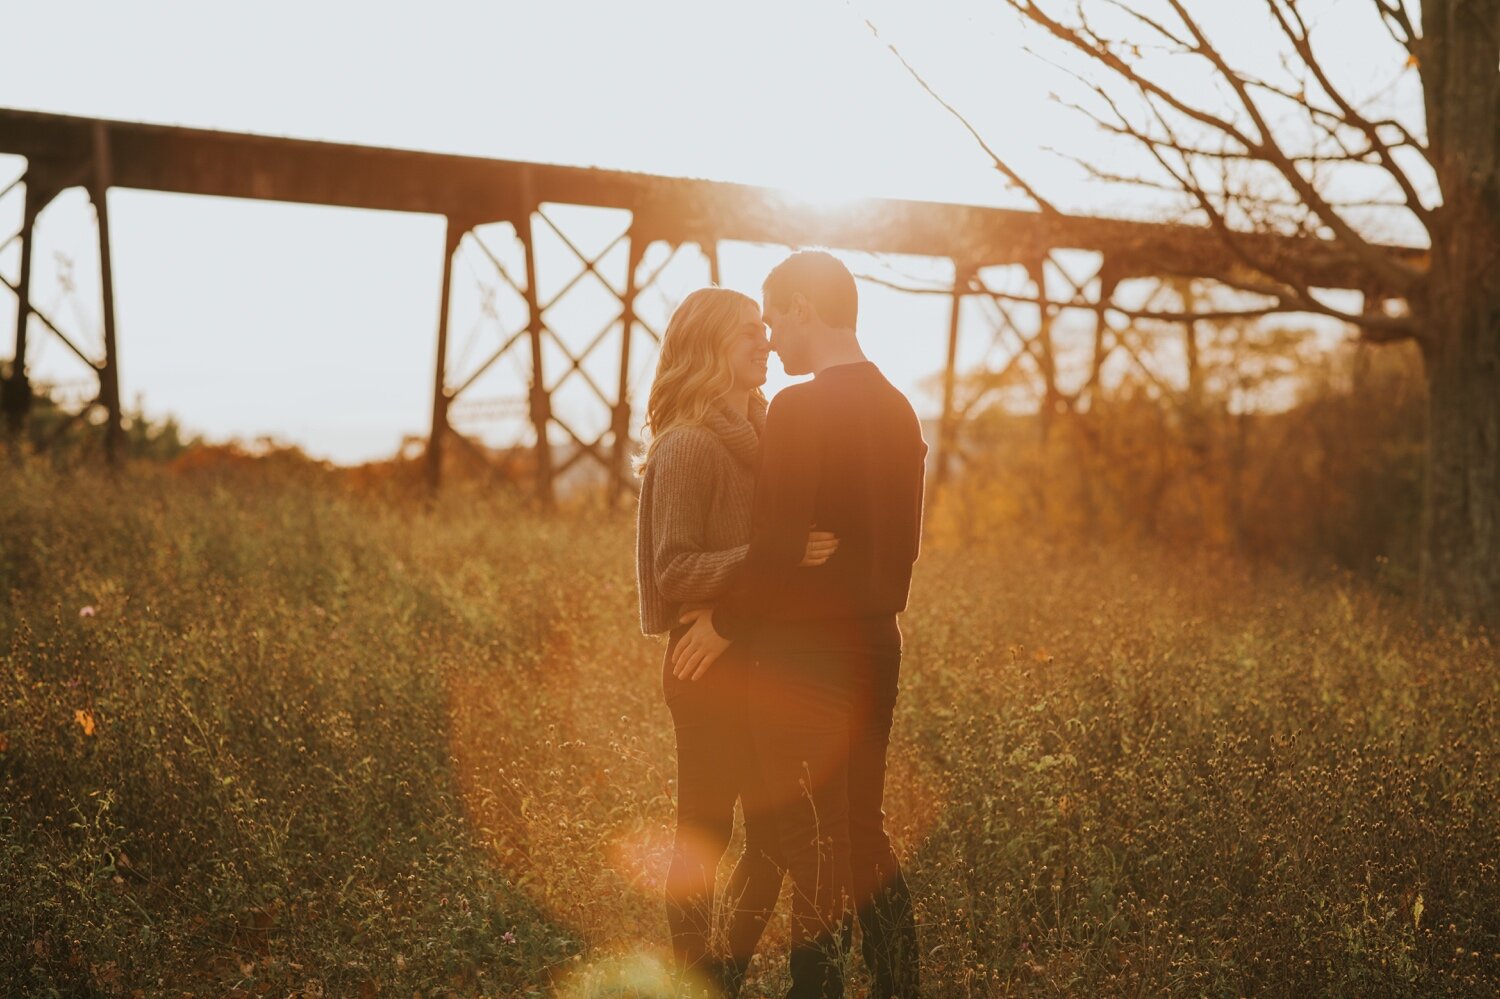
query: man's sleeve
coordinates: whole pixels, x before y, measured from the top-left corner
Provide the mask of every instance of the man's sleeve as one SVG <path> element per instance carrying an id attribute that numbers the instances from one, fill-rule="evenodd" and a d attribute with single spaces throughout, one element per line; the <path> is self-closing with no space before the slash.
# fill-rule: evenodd
<path id="1" fill-rule="evenodd" d="M 773 595 L 803 559 L 812 522 L 819 481 L 819 444 L 815 422 L 808 418 L 808 408 L 801 392 L 790 388 L 777 396 L 769 410 L 762 444 L 760 470 L 755 493 L 752 537 L 743 567 L 713 611 L 713 625 L 719 635 L 735 641 L 744 637 L 762 620 Z"/>
<path id="2" fill-rule="evenodd" d="M 920 557 L 923 525 L 925 521 L 925 497 L 926 457 L 930 449 L 918 429 L 919 450 L 916 473 L 916 496 L 914 528 L 912 551 L 912 561 L 914 562 Z"/>

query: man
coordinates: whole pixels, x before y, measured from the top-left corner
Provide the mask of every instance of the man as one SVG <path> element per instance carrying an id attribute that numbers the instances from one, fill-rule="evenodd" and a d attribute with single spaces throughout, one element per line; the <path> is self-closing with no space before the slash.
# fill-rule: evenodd
<path id="1" fill-rule="evenodd" d="M 926 444 L 911 405 L 864 355 L 856 338 L 857 288 L 848 268 L 826 252 L 799 252 L 778 265 L 763 283 L 763 318 L 771 330 L 771 345 L 790 375 L 813 373 L 814 380 L 786 388 L 772 402 L 764 434 L 748 555 L 727 596 L 711 611 L 695 611 L 693 627 L 678 646 L 674 669 L 680 677 L 700 676 L 732 641 L 748 641 L 758 657 L 750 682 L 751 721 L 761 768 L 781 807 L 779 821 L 794 894 L 791 999 L 843 995 L 839 949 L 849 946 L 851 902 L 861 928 L 863 953 L 878 997 L 915 997 L 918 985 L 917 942 L 910 895 L 884 828 L 883 787 L 901 651 L 896 615 L 905 608 L 920 536 Z M 838 552 L 820 568 L 798 568 L 812 525 L 838 536 Z"/>

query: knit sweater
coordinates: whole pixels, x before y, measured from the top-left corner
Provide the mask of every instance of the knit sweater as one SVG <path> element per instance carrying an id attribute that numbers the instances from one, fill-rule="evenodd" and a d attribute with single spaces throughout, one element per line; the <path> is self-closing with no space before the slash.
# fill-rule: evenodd
<path id="1" fill-rule="evenodd" d="M 669 631 L 687 608 L 709 605 L 722 594 L 747 553 L 758 460 L 758 446 L 765 419 L 765 404 L 755 399 L 748 418 L 722 406 L 711 412 L 703 425 L 676 427 L 657 440 L 644 469 L 639 501 L 637 544 L 637 576 L 641 630 L 648 635 Z"/>
<path id="2" fill-rule="evenodd" d="M 742 567 L 714 608 L 713 625 L 722 637 L 768 648 L 900 647 L 896 615 L 907 607 L 913 564 L 919 554 L 926 444 L 911 404 L 869 361 L 825 367 L 813 380 L 783 389 L 772 404 L 764 431 L 749 547 Z M 813 569 L 799 568 L 810 524 L 839 538 L 839 551 L 826 565 Z"/>

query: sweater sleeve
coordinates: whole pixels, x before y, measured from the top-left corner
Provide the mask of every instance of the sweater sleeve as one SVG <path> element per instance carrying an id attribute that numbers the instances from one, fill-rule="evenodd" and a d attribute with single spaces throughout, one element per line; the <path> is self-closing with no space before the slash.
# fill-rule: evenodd
<path id="1" fill-rule="evenodd" d="M 715 607 L 713 621 L 716 632 L 728 639 L 741 640 L 760 623 L 771 600 L 783 581 L 801 564 L 811 528 L 819 485 L 819 444 L 815 421 L 809 418 L 805 397 L 795 387 L 778 394 L 769 411 L 762 441 L 761 471 L 757 482 L 752 536 L 742 571 L 735 576 L 728 591 Z"/>
<path id="2" fill-rule="evenodd" d="M 690 430 L 670 433 L 658 445 L 646 472 L 653 481 L 654 499 L 651 509 L 653 548 L 650 567 L 662 597 L 678 603 L 707 602 L 717 599 L 747 555 L 747 544 L 724 550 L 707 550 L 705 525 L 712 514 L 712 480 L 708 470 L 716 459 L 710 446 Z"/>

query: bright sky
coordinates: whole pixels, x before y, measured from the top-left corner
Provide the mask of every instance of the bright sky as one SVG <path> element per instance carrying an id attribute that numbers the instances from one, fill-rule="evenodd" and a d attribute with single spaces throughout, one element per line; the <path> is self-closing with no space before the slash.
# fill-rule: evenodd
<path id="1" fill-rule="evenodd" d="M 1091 185 L 1046 146 L 1087 155 L 1103 149 L 1091 128 L 1046 100 L 1067 79 L 1023 50 L 1015 20 L 991 0 L 761 0 L 736 4 L 698 0 L 363 3 L 268 0 L 249 6 L 144 0 L 133 3 L 0 0 L 6 58 L 0 62 L 0 106 L 260 133 L 618 168 L 783 186 L 817 197 L 868 195 L 1021 206 L 962 127 L 928 97 L 862 22 L 867 16 L 1017 167 L 1063 207 L 1135 215 L 1150 207 L 1120 189 Z M 268 434 L 345 463 L 384 456 L 429 425 L 443 224 L 437 218 L 115 190 L 110 196 L 123 394 L 214 439 Z M 37 228 L 33 299 L 86 342 L 99 343 L 97 256 L 91 206 L 76 189 L 50 205 Z M 935 411 L 927 383 L 941 362 L 947 304 L 864 287 L 861 329 L 870 353 L 926 414 Z M 486 319 L 481 285 L 494 282 L 481 256 L 466 250 L 455 274 L 451 381 L 520 321 L 503 291 Z M 1327 0 L 1328 35 L 1343 54 L 1374 54 L 1345 64 L 1367 90 L 1393 76 L 1390 42 L 1362 8 Z M 1212 4 L 1209 16 L 1246 61 L 1274 52 L 1257 18 L 1233 13 L 1255 5 Z M 783 249 L 725 245 L 720 280 L 753 294 Z M 607 320 L 608 300 L 585 290 L 549 318 L 577 346 Z M 82 372 L 62 345 L 32 325 L 32 375 L 38 381 L 76 382 Z M 572 212 L 568 235 L 597 248 L 625 226 L 623 217 Z M 688 252 L 648 308 L 661 312 L 707 275 Z M 569 256 L 555 245 L 539 248 L 540 282 L 555 287 L 572 274 Z M 503 365 L 471 392 L 480 400 L 518 391 L 525 372 Z M 558 404 L 588 430 L 603 423 L 577 385 Z M 903 275 L 946 281 L 946 262 L 890 261 Z M 0 199 L 0 240 L 19 227 L 20 195 Z M 518 428 L 504 421 L 465 427 L 496 444 Z M 15 308 L 0 301 L 0 352 L 10 353 Z M 24 168 L 20 159 L 0 157 L 0 189 Z M 650 359 L 637 354 L 637 403 L 643 400 Z M 16 279 L 15 246 L 0 254 L 0 274 Z M 976 361 L 990 338 L 977 333 L 967 359 Z M 786 382 L 774 364 L 771 391 Z M 851 259 L 858 270 L 885 264 Z"/>

